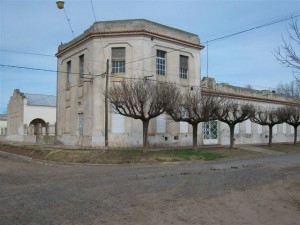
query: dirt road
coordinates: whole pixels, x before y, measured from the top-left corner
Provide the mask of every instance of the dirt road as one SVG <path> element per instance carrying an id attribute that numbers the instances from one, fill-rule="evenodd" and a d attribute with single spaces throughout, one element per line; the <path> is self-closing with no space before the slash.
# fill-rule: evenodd
<path id="1" fill-rule="evenodd" d="M 36 162 L 27 162 L 4 158 L 0 158 L 0 225 L 24 224 L 37 225 L 45 224 L 66 225 L 133 224 L 196 224 L 213 225 L 220 224 L 240 225 L 244 224 L 283 225 L 299 224 L 300 218 L 300 153 L 282 155 L 268 156 L 243 160 L 224 160 L 213 162 L 196 161 L 181 163 L 128 166 L 124 165 L 106 166 L 79 165 Z"/>

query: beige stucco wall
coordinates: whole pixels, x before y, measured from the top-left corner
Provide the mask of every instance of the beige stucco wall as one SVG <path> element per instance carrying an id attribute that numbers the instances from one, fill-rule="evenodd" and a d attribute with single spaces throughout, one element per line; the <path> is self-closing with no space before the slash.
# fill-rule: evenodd
<path id="1" fill-rule="evenodd" d="M 200 49 L 188 46 L 178 42 L 144 34 L 129 35 L 96 37 L 91 39 L 58 55 L 58 71 L 66 71 L 66 63 L 71 60 L 72 64 L 72 71 L 73 75 L 69 91 L 66 87 L 66 76 L 63 72 L 58 74 L 58 104 L 57 119 L 58 134 L 60 139 L 63 143 L 72 145 L 78 144 L 97 146 L 104 146 L 104 97 L 105 79 L 99 75 L 106 71 L 106 59 L 111 63 L 111 51 L 112 47 L 125 47 L 126 51 L 126 72 L 123 74 L 110 74 L 109 81 L 110 85 L 124 77 L 131 78 L 142 78 L 155 75 L 149 79 L 164 81 L 169 81 L 188 86 L 200 86 Z M 128 118 L 125 119 L 125 132 L 122 134 L 117 134 L 111 133 L 111 113 L 109 116 L 109 146 L 142 146 L 142 125 L 141 121 Z M 153 145 L 166 145 L 164 144 L 178 145 L 183 144 L 179 140 L 174 140 L 174 136 L 179 136 L 179 125 L 176 123 L 167 123 L 166 134 L 156 134 L 156 122 L 154 118 L 150 123 L 149 130 L 149 143 Z M 166 68 L 167 74 L 164 76 L 156 76 L 156 49 L 168 52 L 166 58 Z M 89 73 L 93 75 L 93 79 L 88 79 L 82 86 L 78 85 L 79 56 L 84 54 L 85 59 L 85 74 Z M 179 79 L 179 55 L 184 55 L 189 57 L 189 79 L 185 80 Z M 83 142 L 79 143 L 78 136 L 78 113 L 83 113 L 84 117 Z M 199 44 L 199 39 L 192 35 L 184 32 L 179 38 L 187 38 L 187 41 L 192 41 Z M 164 35 L 174 37 L 181 31 L 166 28 Z M 155 30 L 155 26 L 152 26 L 152 32 L 162 32 L 161 27 Z M 164 140 L 167 136 L 168 141 Z"/>
<path id="2" fill-rule="evenodd" d="M 143 78 L 147 76 L 154 80 L 161 81 L 170 81 L 186 87 L 194 86 L 197 90 L 200 85 L 200 75 L 201 71 L 200 64 L 200 47 L 192 46 L 200 43 L 199 37 L 192 34 L 152 23 L 148 24 L 144 20 L 141 25 L 135 20 L 133 24 L 128 21 L 115 22 L 101 23 L 95 24 L 83 34 L 70 42 L 59 46 L 58 59 L 58 71 L 66 71 L 68 61 L 72 62 L 72 80 L 68 88 L 66 84 L 66 73 L 58 72 L 58 98 L 57 117 L 58 139 L 65 145 L 104 146 L 104 102 L 105 76 L 99 76 L 106 71 L 106 62 L 108 58 L 111 66 L 111 47 L 126 47 L 126 72 L 121 74 L 112 74 L 109 68 L 109 85 L 124 78 Z M 231 85 L 214 83 L 209 87 L 208 83 L 202 82 L 201 86 L 224 93 L 230 93 L 241 97 L 234 97 L 241 104 L 246 102 L 252 103 L 257 107 L 261 106 L 268 107 L 279 107 L 289 99 L 268 91 L 259 91 L 236 87 Z M 149 127 L 149 144 L 153 146 L 177 146 L 192 145 L 192 127 L 188 124 L 188 133 L 180 133 L 179 123 L 173 122 L 167 116 L 166 131 L 162 133 L 157 133 L 156 119 L 151 120 Z M 125 147 L 142 145 L 142 125 L 141 121 L 125 117 L 125 133 L 112 133 L 112 115 L 109 112 L 109 146 Z M 240 124 L 240 132 L 236 136 L 236 143 L 265 143 L 267 128 L 263 127 L 262 134 L 256 132 L 256 124 L 251 125 L 251 134 L 246 132 L 245 124 Z M 168 52 L 166 58 L 166 68 L 167 72 L 165 76 L 156 75 L 156 49 Z M 179 55 L 189 56 L 189 80 L 184 80 L 179 78 Z M 229 130 L 226 124 L 218 122 L 218 128 L 219 136 L 217 144 L 229 144 Z M 289 133 L 289 127 L 284 135 L 279 132 L 283 129 L 278 125 L 278 132 L 274 137 L 274 142 L 280 141 L 284 142 L 292 140 L 293 133 Z M 85 66 L 84 71 L 86 78 L 83 84 L 79 84 L 79 56 L 84 54 Z M 82 138 L 79 138 L 79 113 L 83 113 L 84 122 Z M 151 32 L 117 33 L 127 29 L 132 30 L 137 29 L 150 29 Z M 203 145 L 202 132 L 202 124 L 199 124 L 198 135 L 198 144 Z M 249 97 L 260 99 L 249 100 Z M 188 43 L 182 42 L 180 38 Z"/>
<path id="3" fill-rule="evenodd" d="M 8 105 L 7 112 L 7 135 L 23 135 L 24 133 L 23 127 L 24 115 L 24 110 L 23 112 L 24 106 L 24 95 L 17 89 L 16 89 L 13 94 L 10 98 Z"/>

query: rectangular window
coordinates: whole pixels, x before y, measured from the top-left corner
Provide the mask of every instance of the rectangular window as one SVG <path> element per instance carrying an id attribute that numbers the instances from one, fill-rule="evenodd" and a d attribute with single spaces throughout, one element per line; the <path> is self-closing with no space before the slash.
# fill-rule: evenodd
<path id="1" fill-rule="evenodd" d="M 180 133 L 188 133 L 188 123 L 186 122 L 181 122 L 183 121 L 179 122 Z"/>
<path id="2" fill-rule="evenodd" d="M 79 144 L 82 145 L 83 141 L 83 134 L 84 120 L 83 113 L 78 113 L 78 136 Z"/>
<path id="3" fill-rule="evenodd" d="M 262 134 L 263 130 L 263 129 L 262 125 L 258 124 L 257 125 L 257 132 L 258 134 Z"/>
<path id="4" fill-rule="evenodd" d="M 67 83 L 71 83 L 71 61 L 68 61 L 67 64 Z"/>
<path id="5" fill-rule="evenodd" d="M 180 66 L 179 77 L 182 79 L 187 79 L 188 77 L 188 58 L 189 57 L 185 56 L 180 55 L 180 63 L 179 68 Z"/>
<path id="6" fill-rule="evenodd" d="M 79 78 L 83 78 L 84 76 L 84 55 L 80 55 L 82 56 L 79 56 Z"/>
<path id="7" fill-rule="evenodd" d="M 166 75 L 166 53 L 165 51 L 157 50 L 156 59 L 156 74 L 159 75 Z"/>
<path id="8" fill-rule="evenodd" d="M 293 126 L 290 126 L 291 135 L 292 133 L 293 135 L 295 131 Z"/>
<path id="9" fill-rule="evenodd" d="M 287 125 L 288 124 L 284 123 L 282 125 L 282 133 L 285 134 L 286 134 L 286 133 L 287 129 L 286 131 Z"/>
<path id="10" fill-rule="evenodd" d="M 111 124 L 112 128 L 111 128 L 112 133 L 124 133 L 125 131 L 125 116 L 121 115 L 122 114 L 112 113 L 111 116 Z"/>
<path id="11" fill-rule="evenodd" d="M 112 48 L 112 73 L 125 73 L 125 47 L 119 47 L 117 48 Z"/>
<path id="12" fill-rule="evenodd" d="M 252 124 L 250 120 L 251 119 L 249 119 L 245 121 L 246 130 L 246 134 L 251 134 L 252 132 Z"/>
<path id="13" fill-rule="evenodd" d="M 202 126 L 203 144 L 217 144 L 218 142 L 218 121 L 210 121 L 208 122 L 204 122 Z"/>
<path id="14" fill-rule="evenodd" d="M 159 133 L 166 133 L 166 115 L 164 114 L 162 114 L 157 117 L 156 118 L 156 132 Z"/>
<path id="15" fill-rule="evenodd" d="M 71 123 L 70 118 L 70 107 L 66 107 L 65 114 L 65 133 L 69 133 L 70 131 L 70 121 Z"/>
<path id="16" fill-rule="evenodd" d="M 273 130 L 273 134 L 277 134 L 277 125 L 274 125 Z"/>

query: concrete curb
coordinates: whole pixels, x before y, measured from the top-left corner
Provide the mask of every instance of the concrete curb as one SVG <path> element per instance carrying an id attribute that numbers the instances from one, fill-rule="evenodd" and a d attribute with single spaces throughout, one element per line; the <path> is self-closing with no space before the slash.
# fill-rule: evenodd
<path id="1" fill-rule="evenodd" d="M 258 152 L 265 154 L 269 154 L 280 155 L 285 154 L 285 153 L 277 151 L 267 149 L 259 147 L 249 146 L 240 146 L 240 150 L 241 149 L 249 151 Z"/>
<path id="2" fill-rule="evenodd" d="M 4 157 L 17 159 L 27 161 L 32 161 L 32 158 L 30 157 L 19 155 L 11 153 L 0 151 L 0 157 Z"/>

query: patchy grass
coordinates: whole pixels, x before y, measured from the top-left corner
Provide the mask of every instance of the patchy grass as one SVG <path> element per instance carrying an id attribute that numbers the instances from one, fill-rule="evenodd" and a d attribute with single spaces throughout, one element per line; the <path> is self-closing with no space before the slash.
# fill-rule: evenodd
<path id="1" fill-rule="evenodd" d="M 174 155 L 175 157 L 179 157 L 187 160 L 194 159 L 214 160 L 221 158 L 225 158 L 224 157 L 222 154 L 211 151 L 206 151 L 208 150 L 202 151 L 204 150 L 198 150 L 185 149 L 181 150 L 176 150 L 171 153 L 171 155 Z"/>
<path id="2" fill-rule="evenodd" d="M 110 164 L 144 163 L 167 162 L 173 162 L 191 160 L 217 160 L 222 158 L 246 156 L 260 154 L 255 152 L 246 151 L 238 149 L 230 149 L 222 147 L 194 149 L 172 149 L 166 150 L 150 149 L 146 152 L 144 152 L 140 149 L 124 149 L 120 150 L 112 149 L 106 152 L 98 149 L 80 149 L 60 148 L 57 146 L 42 146 L 34 145 L 18 146 L 0 143 L 0 151 L 4 151 L 31 157 L 35 159 L 47 160 L 61 162 L 87 163 Z"/>

